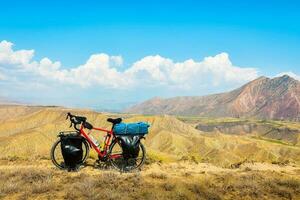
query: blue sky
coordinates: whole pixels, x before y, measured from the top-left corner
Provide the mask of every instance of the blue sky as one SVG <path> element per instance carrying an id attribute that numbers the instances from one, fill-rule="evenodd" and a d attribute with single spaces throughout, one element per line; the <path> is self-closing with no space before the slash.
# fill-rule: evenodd
<path id="1" fill-rule="evenodd" d="M 176 1 L 113 1 L 108 2 L 94 1 L 11 1 L 1 2 L 0 23 L 0 40 L 15 44 L 10 47 L 13 51 L 34 49 L 34 53 L 27 63 L 8 60 L 14 58 L 13 53 L 8 57 L 6 48 L 6 60 L 0 60 L 0 78 L 5 77 L 0 82 L 1 97 L 27 102 L 107 109 L 120 109 L 134 103 L 156 96 L 202 95 L 225 91 L 235 88 L 260 75 L 275 76 L 283 72 L 294 73 L 295 77 L 300 74 L 300 62 L 299 58 L 300 46 L 300 4 L 296 1 L 187 1 Z M 82 71 L 71 72 L 82 65 L 86 66 L 83 72 L 92 71 L 84 76 L 89 84 L 75 83 Z M 46 57 L 51 61 L 46 72 L 42 63 L 34 69 L 32 62 L 39 62 Z M 60 62 L 59 71 L 53 72 L 53 64 L 56 60 Z M 89 59 L 93 55 L 104 62 L 99 62 Z M 222 73 L 228 74 L 223 77 L 217 71 L 219 66 Z M 191 58 L 196 63 L 184 63 Z M 187 69 L 191 70 L 192 74 L 188 77 Z M 211 57 L 212 61 L 205 61 L 206 57 Z M 242 73 L 245 77 L 238 77 L 237 73 Z M 103 79 L 93 77 L 95 73 Z M 53 80 L 50 76 L 60 76 Z M 98 56 L 102 53 L 109 57 Z M 26 89 L 20 86 L 26 84 Z M 47 95 L 42 91 L 48 90 Z M 100 67 L 95 69 L 91 65 Z M 154 76 L 151 70 L 155 71 Z M 90 65 L 86 65 L 90 61 Z"/>

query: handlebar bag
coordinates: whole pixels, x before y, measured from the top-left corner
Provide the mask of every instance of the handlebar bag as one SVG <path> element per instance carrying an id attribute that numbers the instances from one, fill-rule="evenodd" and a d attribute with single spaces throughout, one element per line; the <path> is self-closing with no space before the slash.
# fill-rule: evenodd
<path id="1" fill-rule="evenodd" d="M 83 138 L 80 136 L 69 135 L 65 135 L 61 137 L 61 149 L 64 160 L 65 167 L 69 170 L 73 170 L 77 168 L 81 162 L 83 157 L 83 152 L 82 148 Z"/>
<path id="2" fill-rule="evenodd" d="M 119 136 L 118 138 L 120 142 L 123 153 L 123 158 L 126 159 L 133 158 L 137 158 L 139 154 L 140 148 L 139 149 L 140 141 L 141 136 Z"/>
<path id="3" fill-rule="evenodd" d="M 115 125 L 113 130 L 116 136 L 117 135 L 143 135 L 148 134 L 148 128 L 151 126 L 147 123 L 143 122 L 139 122 L 135 123 L 120 123 Z"/>

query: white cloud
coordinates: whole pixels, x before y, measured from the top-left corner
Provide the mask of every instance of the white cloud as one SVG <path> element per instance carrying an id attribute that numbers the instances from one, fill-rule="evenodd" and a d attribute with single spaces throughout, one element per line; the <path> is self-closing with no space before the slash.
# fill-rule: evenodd
<path id="1" fill-rule="evenodd" d="M 227 53 L 222 53 L 212 57 L 207 57 L 202 61 L 198 62 L 191 59 L 183 62 L 178 62 L 174 63 L 171 59 L 165 58 L 158 55 L 154 56 L 148 56 L 134 63 L 134 65 L 124 72 L 134 78 L 134 80 L 140 80 L 137 82 L 150 83 L 156 85 L 165 85 L 182 88 L 193 88 L 202 83 L 210 81 L 216 86 L 223 83 L 243 83 L 254 79 L 258 77 L 258 71 L 254 68 L 242 68 L 232 65 L 232 64 Z"/>
<path id="2" fill-rule="evenodd" d="M 137 61 L 131 66 L 124 70 L 118 68 L 123 65 L 123 60 L 121 56 L 110 56 L 104 53 L 91 55 L 87 62 L 82 65 L 69 69 L 63 68 L 60 62 L 53 62 L 48 58 L 44 58 L 39 61 L 33 60 L 34 50 L 24 50 L 14 51 L 12 43 L 3 40 L 0 44 L 0 67 L 5 67 L 21 69 L 25 73 L 62 84 L 78 85 L 82 87 L 97 86 L 101 86 L 109 88 L 132 88 L 141 87 L 145 88 L 150 87 L 167 87 L 182 89 L 192 89 L 197 90 L 197 88 L 204 84 L 212 84 L 215 86 L 222 84 L 240 84 L 254 79 L 259 76 L 256 68 L 245 68 L 234 66 L 231 62 L 227 53 L 222 53 L 212 57 L 207 57 L 202 61 L 197 62 L 191 59 L 181 62 L 175 62 L 171 59 L 162 57 L 158 55 L 145 57 Z"/>
<path id="3" fill-rule="evenodd" d="M 300 81 L 300 75 L 298 75 L 290 71 L 288 72 L 283 72 L 276 75 L 275 77 L 279 77 L 285 75 L 287 75 L 295 79 Z"/>
<path id="4" fill-rule="evenodd" d="M 2 73 L 0 71 L 0 80 L 5 80 L 6 78 L 6 76 Z"/>
<path id="5" fill-rule="evenodd" d="M 111 87 L 115 88 L 120 87 L 127 86 L 130 84 L 131 80 L 126 77 L 120 72 L 115 68 L 111 67 L 111 65 L 120 65 L 122 61 L 120 57 L 110 56 L 106 54 L 96 54 L 91 56 L 85 64 L 73 69 L 69 70 L 64 70 L 63 75 L 66 81 L 75 84 L 79 84 L 82 86 L 89 86 L 94 84 Z"/>
<path id="6" fill-rule="evenodd" d="M 172 67 L 174 67 L 174 63 L 170 59 L 164 58 L 158 55 L 154 56 L 148 56 L 136 62 L 128 69 L 124 72 L 125 75 L 131 77 L 135 80 L 142 83 L 167 84 L 170 82 L 170 74 L 172 70 Z"/>
<path id="7" fill-rule="evenodd" d="M 24 65 L 28 64 L 31 59 L 33 58 L 34 54 L 34 50 L 25 50 L 13 51 L 12 49 L 13 43 L 4 40 L 0 42 L 0 64 L 11 64 L 20 65 Z"/>
<path id="8" fill-rule="evenodd" d="M 112 66 L 116 66 L 117 67 L 122 66 L 123 62 L 123 58 L 120 56 L 112 56 L 111 55 L 110 60 Z"/>

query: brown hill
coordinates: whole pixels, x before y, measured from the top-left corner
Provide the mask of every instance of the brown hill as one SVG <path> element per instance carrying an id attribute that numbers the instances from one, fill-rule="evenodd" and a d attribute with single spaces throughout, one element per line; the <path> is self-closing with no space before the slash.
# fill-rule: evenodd
<path id="1" fill-rule="evenodd" d="M 230 92 L 200 97 L 193 96 L 168 98 L 168 99 L 157 98 L 151 99 L 128 109 L 124 112 L 132 113 L 147 114 L 161 114 L 184 115 L 192 115 L 210 117 L 252 117 L 264 119 L 283 119 L 299 121 L 300 119 L 300 82 L 286 75 L 272 79 L 265 77 L 261 77 L 237 89 Z"/>
<path id="2" fill-rule="evenodd" d="M 193 125 L 181 121 L 172 116 L 153 116 L 131 115 L 122 115 L 125 122 L 140 121 L 145 121 L 151 124 L 150 134 L 146 138 L 144 142 L 148 151 L 148 156 L 155 160 L 160 160 L 167 162 L 182 160 L 195 160 L 199 162 L 205 162 L 212 163 L 219 166 L 229 166 L 246 161 L 263 162 L 275 162 L 284 163 L 288 162 L 300 164 L 300 151 L 299 146 L 297 146 L 269 141 L 262 138 L 255 138 L 245 135 L 229 135 L 217 133 L 208 133 L 195 129 Z M 0 120 L 0 152 L 1 150 L 0 160 L 11 159 L 27 159 L 44 158 L 49 159 L 49 153 L 51 146 L 56 139 L 59 131 L 68 129 L 69 124 L 65 119 L 66 114 L 70 109 L 61 108 L 37 107 L 17 107 L 9 106 L 6 112 L 20 112 L 21 114 L 7 120 Z M 105 120 L 112 114 L 104 114 L 86 110 L 72 110 L 75 114 L 87 116 L 88 120 L 96 126 L 109 128 L 110 124 Z M 95 134 L 95 136 L 101 140 L 102 136 Z"/>

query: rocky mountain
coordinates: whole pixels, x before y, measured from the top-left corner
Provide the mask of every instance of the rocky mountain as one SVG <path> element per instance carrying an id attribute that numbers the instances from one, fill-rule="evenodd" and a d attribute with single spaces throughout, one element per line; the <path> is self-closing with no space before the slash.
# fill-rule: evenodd
<path id="1" fill-rule="evenodd" d="M 189 96 L 164 99 L 157 97 L 141 103 L 129 108 L 124 112 L 143 114 L 160 114 L 183 115 L 193 115 L 207 117 L 253 117 L 261 119 L 282 119 L 298 121 L 300 120 L 300 82 L 287 75 L 271 79 L 266 77 L 261 77 L 248 83 L 241 87 L 232 91 L 224 93 L 206 96 Z"/>

